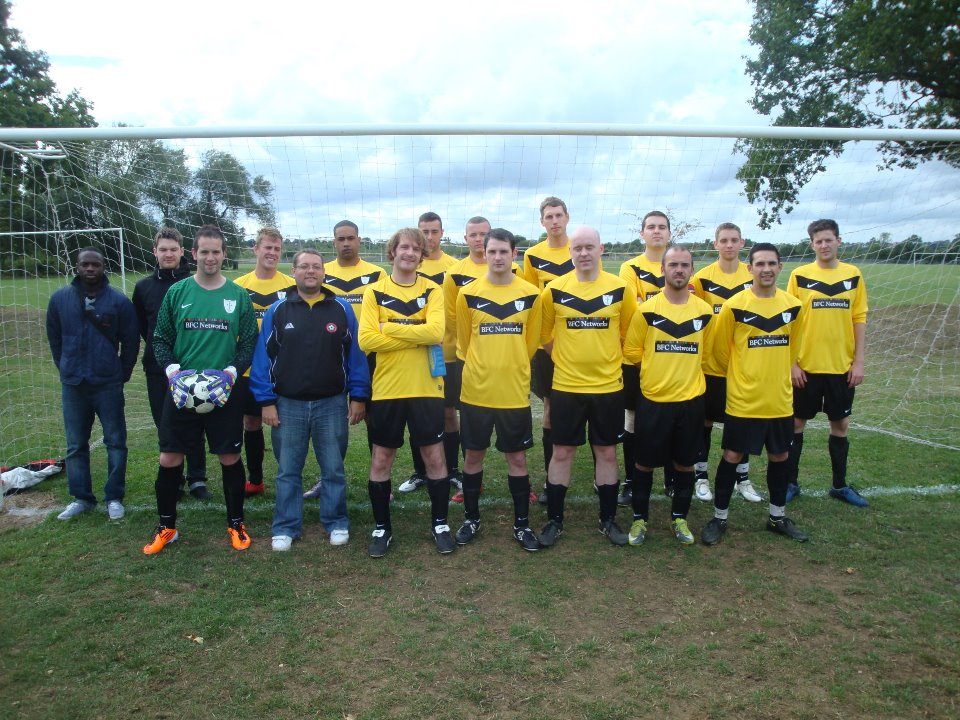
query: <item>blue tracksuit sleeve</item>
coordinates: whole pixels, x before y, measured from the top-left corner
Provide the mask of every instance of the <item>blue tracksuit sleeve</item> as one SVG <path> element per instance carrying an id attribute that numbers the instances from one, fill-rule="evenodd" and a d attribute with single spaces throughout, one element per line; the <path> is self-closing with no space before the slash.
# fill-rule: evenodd
<path id="1" fill-rule="evenodd" d="M 355 314 L 349 305 L 339 298 L 335 300 L 344 307 L 348 328 L 348 336 L 345 340 L 344 354 L 346 373 L 346 386 L 350 399 L 354 401 L 368 401 L 371 396 L 371 380 L 366 355 L 359 347 L 358 340 L 358 324 Z"/>
<path id="2" fill-rule="evenodd" d="M 271 371 L 274 358 L 269 357 L 268 348 L 268 343 L 274 331 L 273 327 L 275 311 L 278 304 L 284 301 L 278 301 L 267 310 L 262 320 L 261 329 L 256 341 L 250 373 L 250 389 L 256 401 L 261 405 L 271 405 L 276 404 L 276 395 L 271 377 Z"/>

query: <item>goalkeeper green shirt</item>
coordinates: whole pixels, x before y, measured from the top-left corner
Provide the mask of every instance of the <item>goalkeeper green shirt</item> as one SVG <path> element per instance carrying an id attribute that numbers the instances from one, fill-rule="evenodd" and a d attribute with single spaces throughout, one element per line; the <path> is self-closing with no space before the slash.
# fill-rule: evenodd
<path id="1" fill-rule="evenodd" d="M 161 304 L 154 336 L 154 351 L 161 369 L 175 362 L 183 369 L 221 369 L 232 365 L 241 374 L 249 368 L 257 337 L 257 323 L 253 307 L 246 290 L 229 280 L 215 290 L 203 289 L 192 276 L 172 285 Z"/>

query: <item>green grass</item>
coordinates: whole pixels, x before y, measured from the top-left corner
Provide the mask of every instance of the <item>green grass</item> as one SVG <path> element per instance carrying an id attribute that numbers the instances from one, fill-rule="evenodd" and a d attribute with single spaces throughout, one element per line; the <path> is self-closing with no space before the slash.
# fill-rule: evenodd
<path id="1" fill-rule="evenodd" d="M 762 529 L 767 506 L 733 502 L 729 535 L 719 547 L 680 547 L 668 532 L 669 507 L 660 495 L 653 500 L 650 537 L 642 548 L 614 548 L 597 531 L 588 451 L 579 452 L 563 537 L 554 549 L 526 554 L 509 538 L 510 510 L 501 458 L 491 455 L 485 482 L 482 534 L 474 544 L 439 557 L 429 540 L 426 495 L 399 495 L 393 509 L 396 542 L 381 562 L 365 557 L 366 540 L 372 521 L 366 499 L 366 450 L 362 431 L 353 430 L 347 463 L 353 538 L 347 548 L 331 548 L 319 526 L 314 503 L 308 503 L 304 540 L 283 556 L 269 551 L 272 492 L 247 502 L 253 548 L 240 554 L 228 549 L 221 504 L 184 501 L 179 524 L 183 539 L 154 558 L 139 552 L 155 522 L 152 485 L 157 463 L 151 436 L 143 432 L 132 445 L 125 520 L 109 524 L 102 509 L 65 525 L 50 517 L 38 526 L 0 529 L 0 595 L 6 615 L 0 643 L 0 705 L 3 717 L 356 717 L 634 717 L 651 715 L 713 717 L 912 717 L 921 706 L 926 717 L 953 718 L 960 681 L 958 453 L 909 444 L 876 434 L 853 435 L 850 481 L 875 491 L 864 512 L 822 497 L 828 482 L 825 430 L 810 429 L 803 461 L 805 495 L 788 508 L 813 541 L 799 546 Z M 880 495 L 875 490 L 953 482 L 953 493 Z M 54 479 L 30 495 L 68 501 L 64 479 Z M 712 514 L 706 504 L 695 503 L 689 521 L 696 534 Z M 408 449 L 402 449 L 394 475 L 395 484 L 410 470 Z M 538 451 L 530 453 L 533 483 L 543 482 Z M 95 452 L 94 476 L 103 478 L 105 457 Z M 753 479 L 763 487 L 763 462 L 754 460 Z M 214 459 L 210 459 L 211 487 L 220 498 Z M 545 521 L 540 508 L 531 513 L 537 528 Z M 456 526 L 463 512 L 454 505 L 450 519 Z M 317 473 L 311 458 L 305 477 Z"/>

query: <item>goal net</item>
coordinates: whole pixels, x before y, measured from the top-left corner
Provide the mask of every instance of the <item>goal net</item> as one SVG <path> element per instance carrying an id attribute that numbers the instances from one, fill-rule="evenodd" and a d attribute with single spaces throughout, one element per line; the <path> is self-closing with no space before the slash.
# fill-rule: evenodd
<path id="1" fill-rule="evenodd" d="M 793 266 L 813 260 L 804 229 L 815 218 L 836 218 L 843 238 L 842 258 L 863 268 L 870 295 L 866 383 L 858 390 L 854 426 L 960 450 L 960 203 L 959 171 L 941 162 L 922 162 L 913 170 L 885 169 L 876 133 L 849 131 L 843 156 L 829 159 L 798 194 L 792 210 L 767 229 L 759 225 L 758 205 L 748 202 L 741 179 L 769 174 L 769 162 L 750 168 L 734 145 L 750 131 L 716 133 L 680 130 L 557 128 L 352 128 L 249 130 L 207 128 L 193 133 L 127 128 L 30 132 L 0 129 L 0 466 L 64 453 L 58 377 L 45 339 L 44 312 L 51 293 L 69 281 L 77 249 L 89 244 L 104 248 L 113 284 L 131 294 L 134 282 L 153 266 L 152 236 L 162 224 L 175 225 L 189 240 L 199 223 L 216 222 L 227 232 L 233 275 L 252 269 L 251 243 L 258 227 L 274 223 L 289 241 L 287 253 L 307 244 L 331 254 L 332 227 L 344 218 L 359 225 L 365 257 L 382 262 L 383 243 L 397 228 L 415 225 L 419 214 L 432 210 L 442 217 L 449 252 L 463 253 L 464 221 L 478 214 L 521 237 L 521 249 L 540 240 L 539 201 L 551 194 L 567 201 L 572 227 L 583 223 L 597 227 L 606 246 L 605 268 L 615 271 L 622 261 L 639 253 L 638 219 L 651 209 L 665 210 L 672 219 L 676 240 L 692 245 L 698 267 L 713 261 L 713 229 L 721 222 L 736 222 L 749 242 L 778 243 L 784 256 L 783 286 Z M 139 366 L 126 390 L 130 432 L 153 430 Z M 817 139 L 816 130 L 788 141 L 798 148 Z M 939 142 L 960 143 L 960 134 L 942 133 Z"/>

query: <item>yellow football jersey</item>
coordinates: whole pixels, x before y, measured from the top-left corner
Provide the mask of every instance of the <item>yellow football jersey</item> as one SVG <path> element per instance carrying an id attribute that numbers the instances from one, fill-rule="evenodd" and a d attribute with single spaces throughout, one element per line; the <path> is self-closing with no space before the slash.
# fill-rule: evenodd
<path id="1" fill-rule="evenodd" d="M 375 372 L 372 379 L 372 399 L 377 400 L 416 397 L 443 397 L 443 378 L 430 376 L 429 346 L 438 344 L 443 340 L 444 311 L 441 287 L 421 276 L 411 285 L 400 285 L 386 274 L 378 281 L 368 286 L 364 293 L 359 323 L 358 340 L 360 348 L 366 353 L 377 353 Z"/>
<path id="2" fill-rule="evenodd" d="M 419 275 L 430 280 L 438 285 L 442 286 L 446 271 L 449 267 L 457 262 L 456 258 L 441 252 L 441 257 L 435 260 L 424 257 L 417 271 Z"/>
<path id="3" fill-rule="evenodd" d="M 848 372 L 853 362 L 855 347 L 854 324 L 866 323 L 868 308 L 866 284 L 860 270 L 855 266 L 841 262 L 836 269 L 822 269 L 815 262 L 796 268 L 790 275 L 787 291 L 801 301 L 803 308 L 800 325 L 800 353 L 798 361 L 801 368 L 809 373 L 842 374 Z"/>
<path id="4" fill-rule="evenodd" d="M 232 281 L 247 291 L 254 309 L 258 331 L 265 313 L 273 303 L 285 297 L 287 291 L 295 290 L 295 279 L 283 273 L 277 272 L 272 279 L 262 280 L 257 277 L 255 271 L 251 271 Z M 243 373 L 245 377 L 249 377 L 249 369 Z"/>
<path id="5" fill-rule="evenodd" d="M 733 274 L 724 273 L 720 267 L 717 261 L 699 270 L 694 276 L 691 283 L 695 295 L 712 306 L 714 314 L 718 314 L 724 302 L 735 295 L 752 286 L 753 279 L 746 263 L 738 262 L 737 270 Z M 717 367 L 715 359 L 712 354 L 705 358 L 704 369 L 705 374 L 713 376 L 723 376 L 723 372 Z"/>
<path id="6" fill-rule="evenodd" d="M 541 332 L 541 345 L 553 341 L 552 357 L 555 365 L 553 389 L 574 393 L 607 393 L 623 389 L 621 366 L 623 362 L 622 342 L 637 305 L 635 297 L 622 280 L 609 273 L 601 272 L 595 281 L 580 282 L 574 273 L 569 273 L 551 282 L 541 293 L 543 318 Z"/>
<path id="7" fill-rule="evenodd" d="M 355 266 L 341 266 L 337 260 L 325 263 L 325 277 L 324 284 L 334 293 L 350 304 L 358 320 L 364 291 L 367 286 L 379 280 L 387 272 L 378 266 L 361 259 Z"/>
<path id="8" fill-rule="evenodd" d="M 647 259 L 643 253 L 620 265 L 619 276 L 634 293 L 637 299 L 641 303 L 653 297 L 662 291 L 664 285 L 664 281 L 661 263 L 654 263 Z"/>
<path id="9" fill-rule="evenodd" d="M 509 285 L 495 285 L 484 276 L 463 287 L 456 300 L 457 357 L 464 361 L 460 400 L 473 405 L 496 408 L 520 408 L 529 407 L 530 361 L 539 344 L 541 323 L 540 298 L 537 288 L 519 277 L 514 277 Z"/>

